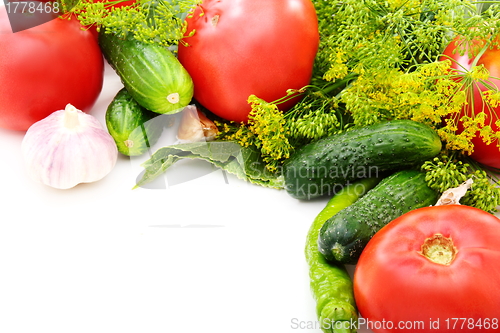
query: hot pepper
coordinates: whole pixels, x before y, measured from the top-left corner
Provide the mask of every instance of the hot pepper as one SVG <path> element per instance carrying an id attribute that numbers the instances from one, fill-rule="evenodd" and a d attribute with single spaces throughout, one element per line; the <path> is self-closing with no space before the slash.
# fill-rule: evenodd
<path id="1" fill-rule="evenodd" d="M 316 309 L 317 315 L 323 332 L 328 333 L 353 333 L 357 331 L 356 327 L 358 316 L 353 293 L 353 283 L 344 265 L 336 265 L 328 263 L 318 249 L 317 241 L 320 230 L 325 221 L 343 209 L 349 206 L 377 184 L 381 180 L 378 178 L 367 178 L 347 185 L 334 195 L 329 201 L 326 206 L 318 215 L 313 222 L 308 232 L 306 241 L 305 254 L 309 268 L 310 284 L 312 294 L 317 304 Z"/>

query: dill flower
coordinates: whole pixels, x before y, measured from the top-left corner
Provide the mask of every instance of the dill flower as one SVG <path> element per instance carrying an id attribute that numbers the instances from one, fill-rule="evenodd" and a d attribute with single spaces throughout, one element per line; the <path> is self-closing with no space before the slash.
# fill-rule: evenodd
<path id="1" fill-rule="evenodd" d="M 264 161 L 269 163 L 267 168 L 271 171 L 276 171 L 279 161 L 289 158 L 293 148 L 290 144 L 286 135 L 285 124 L 286 122 L 282 113 L 275 104 L 269 103 L 252 94 L 248 99 L 251 109 L 248 120 L 248 128 L 258 139 L 256 146 L 261 149 L 262 156 Z"/>
<path id="2" fill-rule="evenodd" d="M 201 3 L 201 0 L 138 0 L 132 5 L 127 6 L 115 7 L 113 5 L 127 0 L 123 0 L 104 2 L 95 2 L 92 0 L 81 0 L 73 6 L 73 0 L 61 0 L 64 3 L 71 3 L 62 8 L 71 8 L 70 12 L 76 14 L 79 21 L 86 26 L 95 25 L 99 31 L 102 27 L 115 34 L 122 36 L 130 34 L 136 39 L 146 43 L 155 43 L 167 47 L 177 45 L 184 35 L 186 30 L 186 25 L 184 18 L 189 10 Z"/>
<path id="3" fill-rule="evenodd" d="M 330 68 L 326 71 L 323 77 L 326 81 L 333 81 L 336 79 L 341 79 L 345 78 L 348 74 L 349 70 L 346 63 L 346 58 L 345 53 L 341 51 L 332 52 L 328 60 L 331 64 Z"/>
<path id="4" fill-rule="evenodd" d="M 490 76 L 488 69 L 487 69 L 481 64 L 482 65 L 473 66 L 470 71 L 467 75 L 474 81 L 481 81 L 488 80 Z"/>
<path id="5" fill-rule="evenodd" d="M 500 92 L 498 91 L 492 90 L 488 90 L 483 92 L 483 99 L 489 106 L 493 108 L 497 108 L 500 104 Z"/>

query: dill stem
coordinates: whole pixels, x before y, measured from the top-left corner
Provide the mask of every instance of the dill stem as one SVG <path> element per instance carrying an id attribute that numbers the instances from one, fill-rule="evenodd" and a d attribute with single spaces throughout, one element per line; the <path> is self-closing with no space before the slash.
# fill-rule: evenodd
<path id="1" fill-rule="evenodd" d="M 328 85 L 324 88 L 320 90 L 323 94 L 327 95 L 333 91 L 341 87 L 347 83 L 348 82 L 354 79 L 359 75 L 355 73 L 350 73 L 343 78 L 344 79 L 334 81 L 333 83 Z"/>

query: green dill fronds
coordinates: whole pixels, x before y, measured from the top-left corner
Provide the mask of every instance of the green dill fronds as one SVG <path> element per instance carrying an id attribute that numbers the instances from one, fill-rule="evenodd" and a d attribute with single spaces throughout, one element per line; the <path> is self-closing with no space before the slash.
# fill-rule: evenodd
<path id="1" fill-rule="evenodd" d="M 287 126 L 290 132 L 289 136 L 295 139 L 309 142 L 318 140 L 324 137 L 333 135 L 340 132 L 341 124 L 339 119 L 335 113 L 329 113 L 325 112 L 321 109 L 315 109 L 304 113 L 300 118 L 294 119 L 287 119 Z"/>
<path id="2" fill-rule="evenodd" d="M 356 79 L 345 86 L 337 99 L 347 113 L 351 115 L 356 126 L 364 126 L 388 119 L 410 119 L 428 124 L 437 129 L 447 148 L 471 153 L 473 149 L 472 139 L 478 132 L 485 142 L 496 142 L 500 145 L 500 135 L 491 129 L 499 119 L 493 109 L 499 105 L 500 95 L 498 88 L 491 83 L 491 77 L 485 67 L 474 62 L 469 70 L 458 71 L 450 70 L 450 62 L 437 61 L 444 49 L 456 35 L 463 35 L 458 51 L 463 53 L 468 50 L 471 55 L 478 55 L 486 49 L 498 46 L 500 38 L 484 38 L 490 36 L 497 36 L 500 32 L 500 1 L 489 2 L 464 0 L 346 0 L 331 1 L 316 0 L 314 4 L 321 22 L 320 26 L 321 40 L 313 77 L 313 82 L 338 82 L 351 75 L 356 75 Z M 485 85 L 487 92 L 480 91 L 482 99 L 486 101 L 483 106 L 487 115 L 485 124 L 481 115 L 472 112 L 475 86 Z M 457 131 L 459 121 L 471 126 L 461 132 Z M 487 39 L 483 45 L 477 41 Z"/>
<path id="3" fill-rule="evenodd" d="M 341 100 L 345 105 L 346 112 L 352 113 L 356 126 L 364 126 L 389 119 L 409 119 L 435 126 L 440 125 L 443 116 L 459 112 L 465 103 L 465 99 L 458 90 L 457 83 L 447 77 L 450 66 L 450 62 L 435 62 L 416 66 L 412 72 L 404 72 L 396 68 L 390 68 L 383 70 L 368 69 L 354 82 L 341 93 Z"/>
<path id="4" fill-rule="evenodd" d="M 387 68 L 392 67 L 407 68 L 416 64 L 434 61 L 449 40 L 448 34 L 450 27 L 441 21 L 437 13 L 446 18 L 452 17 L 456 12 L 457 1 L 424 0 L 420 1 L 406 0 L 365 0 L 321 1 L 313 1 L 322 22 L 320 26 L 320 32 L 322 36 L 322 44 L 319 53 L 326 53 L 318 58 L 324 64 L 318 67 L 325 68 L 327 62 L 333 67 L 339 67 L 336 57 L 327 55 L 333 52 L 347 55 L 345 65 L 351 70 L 360 65 L 364 68 Z"/>
<path id="5" fill-rule="evenodd" d="M 201 2 L 201 0 L 138 0 L 132 5 L 117 7 L 112 6 L 124 1 L 96 2 L 95 4 L 92 0 L 82 0 L 69 10 L 75 14 L 81 23 L 86 26 L 90 26 L 95 25 L 98 30 L 104 28 L 111 33 L 114 33 L 120 36 L 131 35 L 138 40 L 148 43 L 154 43 L 165 46 L 170 46 L 177 45 L 184 36 L 187 27 L 184 19 L 188 12 Z"/>
<path id="6" fill-rule="evenodd" d="M 426 172 L 426 181 L 429 187 L 441 193 L 451 188 L 457 187 L 468 179 L 473 179 L 473 184 L 466 194 L 459 203 L 478 208 L 493 214 L 496 213 L 500 204 L 500 188 L 499 181 L 471 161 L 466 161 L 465 157 L 454 154 L 450 155 L 443 154 L 430 161 L 426 161 L 422 166 L 422 170 Z"/>

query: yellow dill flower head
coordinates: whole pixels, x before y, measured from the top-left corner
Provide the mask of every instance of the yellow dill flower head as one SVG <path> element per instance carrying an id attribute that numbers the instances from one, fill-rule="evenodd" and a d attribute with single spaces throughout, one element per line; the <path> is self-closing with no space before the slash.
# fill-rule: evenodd
<path id="1" fill-rule="evenodd" d="M 417 71 L 412 73 L 401 73 L 394 78 L 391 84 L 391 88 L 395 90 L 395 92 L 399 94 L 408 92 L 412 92 L 416 93 L 420 91 L 424 86 L 425 82 L 422 78 L 421 74 Z"/>
<path id="2" fill-rule="evenodd" d="M 413 120 L 421 122 L 423 122 L 427 119 L 432 118 L 435 113 L 435 108 L 428 104 L 423 104 L 422 103 L 418 109 L 419 112 L 414 115 Z"/>
<path id="3" fill-rule="evenodd" d="M 255 139 L 254 145 L 260 149 L 264 160 L 268 164 L 266 168 L 271 169 L 280 161 L 284 159 L 289 158 L 293 148 L 284 134 L 286 131 L 285 126 L 286 122 L 282 113 L 275 104 L 269 103 L 261 99 L 254 95 L 248 97 L 248 101 L 251 106 L 251 110 L 249 114 L 248 127 L 245 127 L 251 132 Z"/>
<path id="4" fill-rule="evenodd" d="M 327 70 L 323 76 L 324 80 L 329 81 L 333 81 L 337 79 L 341 79 L 348 75 L 348 69 L 347 65 L 343 64 L 336 64 L 338 63 L 334 64 Z"/>
<path id="5" fill-rule="evenodd" d="M 490 106 L 494 108 L 498 107 L 500 104 L 500 91 L 488 90 L 483 92 L 483 100 Z"/>
<path id="6" fill-rule="evenodd" d="M 496 139 L 495 136 L 495 132 L 492 128 L 492 127 L 488 125 L 483 127 L 479 130 L 479 132 L 480 136 L 485 143 L 489 145 L 490 144 Z"/>
<path id="7" fill-rule="evenodd" d="M 433 62 L 422 65 L 419 69 L 419 72 L 423 75 L 429 77 L 435 77 L 442 76 L 448 74 L 452 64 L 450 60 L 446 59 L 447 60 Z"/>
<path id="8" fill-rule="evenodd" d="M 472 80 L 476 81 L 487 80 L 489 79 L 490 75 L 489 70 L 482 65 L 482 64 L 477 66 L 473 66 L 468 74 Z"/>
<path id="9" fill-rule="evenodd" d="M 346 64 L 346 57 L 345 52 L 341 51 L 332 52 L 332 53 L 329 57 L 330 68 L 324 73 L 323 78 L 327 81 L 333 81 L 336 79 L 341 79 L 345 77 L 348 73 L 348 67 Z"/>
<path id="10" fill-rule="evenodd" d="M 460 91 L 461 87 L 460 83 L 454 80 L 452 80 L 448 78 L 441 78 L 436 81 L 435 87 L 437 92 L 443 94 L 447 96 L 455 96 L 456 94 L 460 94 L 464 91 Z"/>
<path id="11" fill-rule="evenodd" d="M 446 149 L 451 150 L 457 150 L 462 151 L 469 154 L 473 152 L 473 146 L 470 141 L 472 138 L 464 132 L 460 133 L 462 134 L 457 134 L 452 132 L 448 132 L 445 128 L 437 129 L 438 134 L 443 141 L 446 142 Z"/>

